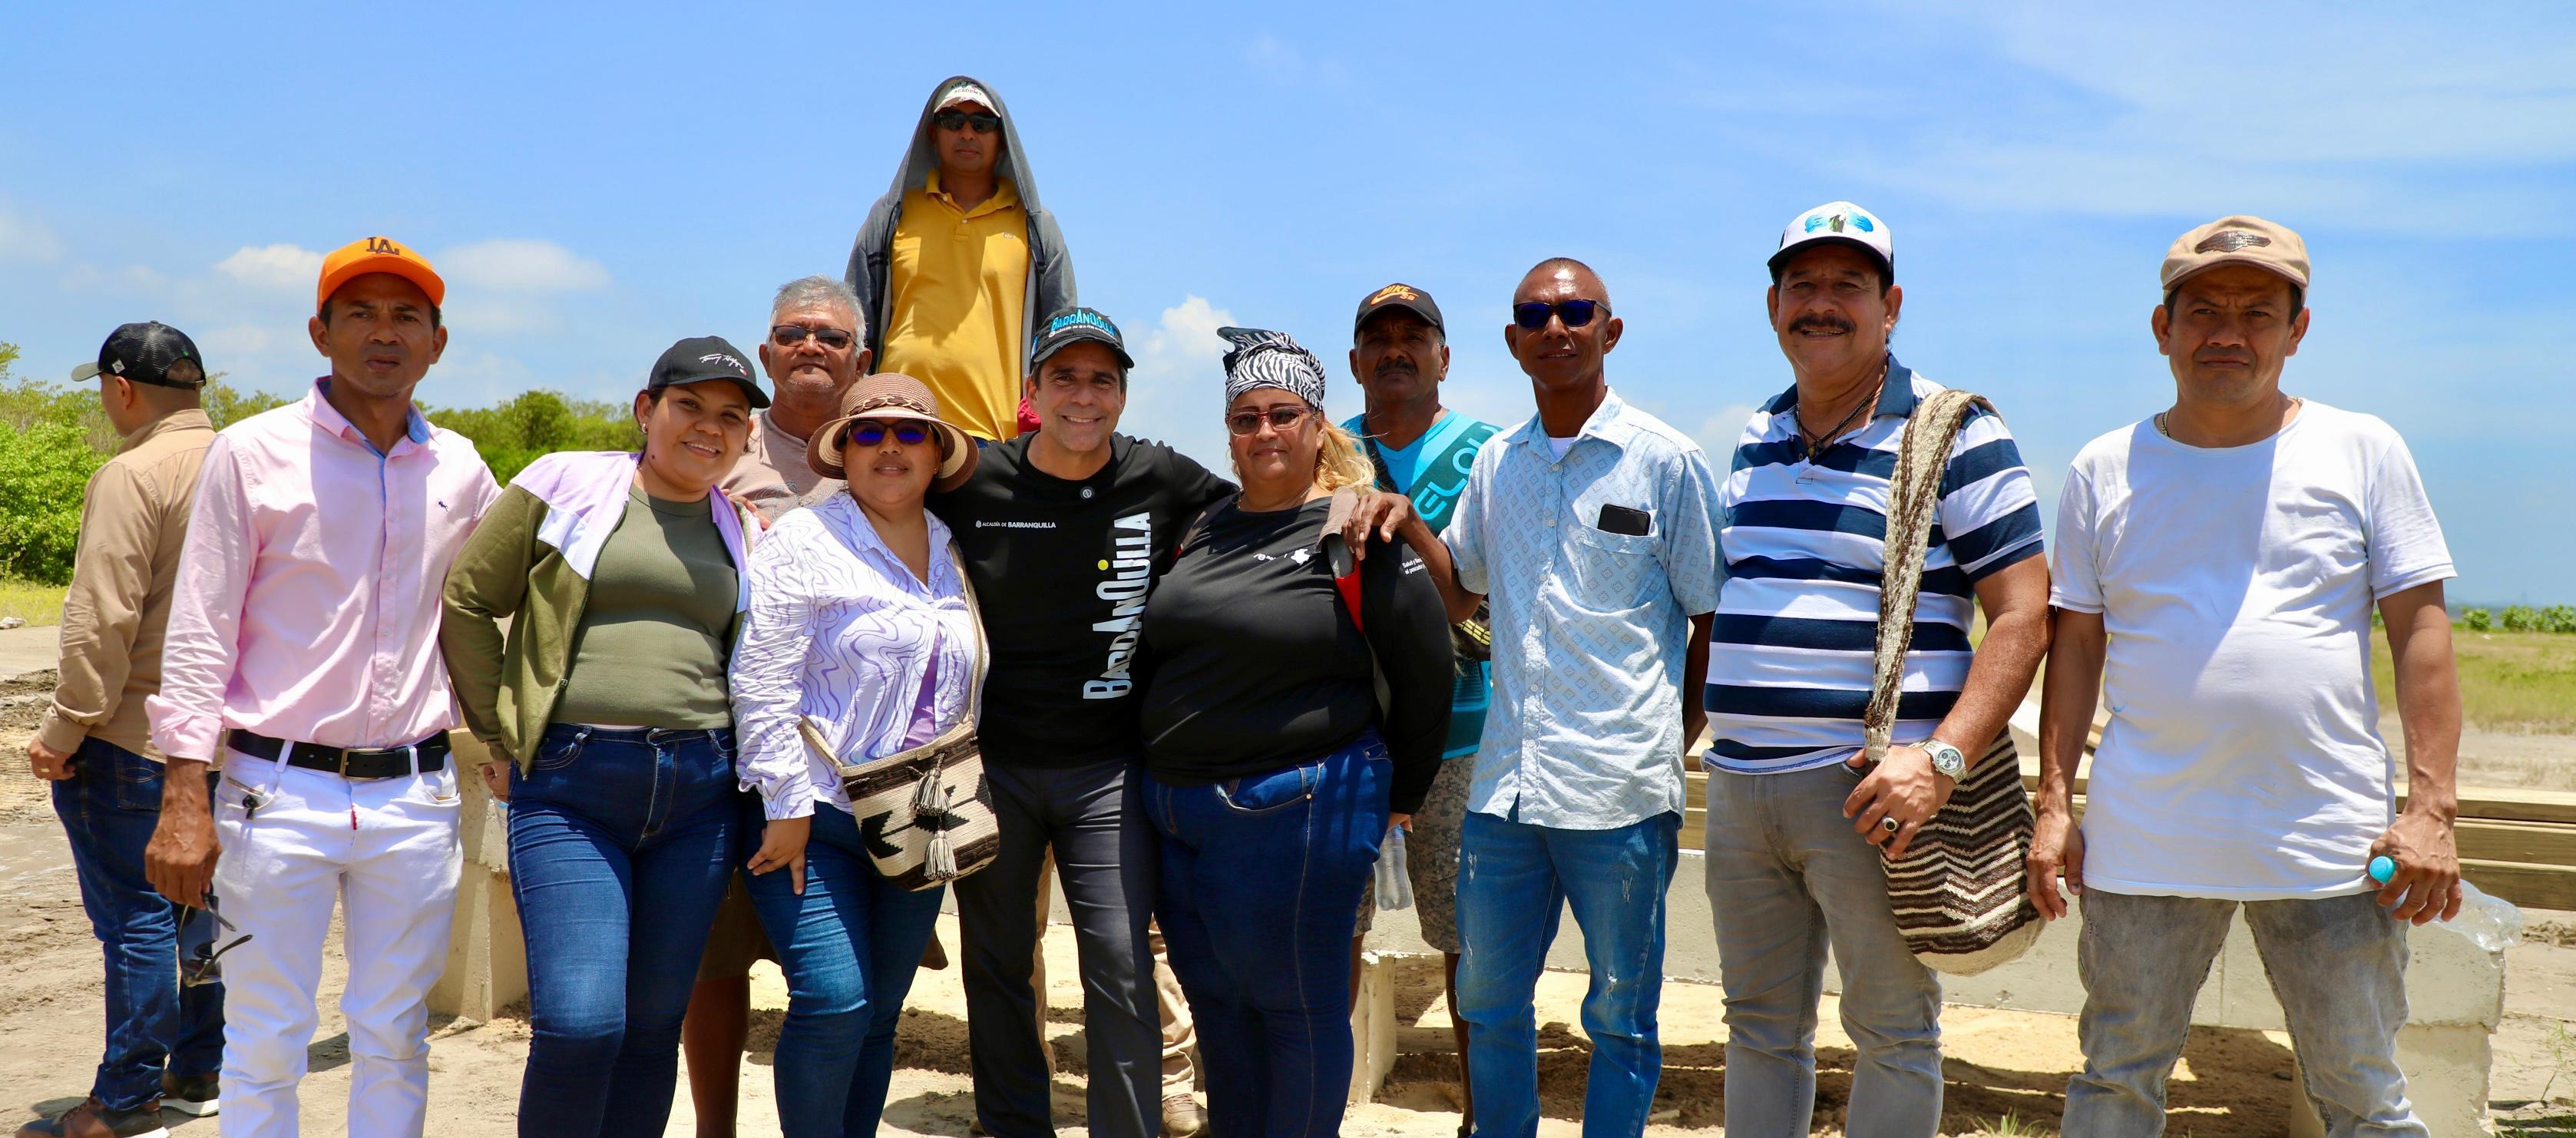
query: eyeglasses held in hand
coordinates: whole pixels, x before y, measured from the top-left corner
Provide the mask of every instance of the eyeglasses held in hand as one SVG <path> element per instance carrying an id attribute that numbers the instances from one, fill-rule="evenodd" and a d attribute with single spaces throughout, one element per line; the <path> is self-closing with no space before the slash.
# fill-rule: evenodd
<path id="1" fill-rule="evenodd" d="M 848 442 L 865 447 L 879 446 L 890 432 L 899 444 L 906 446 L 917 446 L 929 441 L 930 429 L 914 420 L 898 424 L 889 424 L 878 422 L 860 422 L 852 425 L 845 436 Z"/>
<path id="2" fill-rule="evenodd" d="M 1587 326 L 1598 312 L 1607 313 L 1607 304 L 1588 299 L 1569 299 L 1551 304 L 1546 302 L 1530 302 L 1515 304 L 1512 311 L 1514 323 L 1523 330 L 1538 331 L 1546 327 L 1552 315 L 1559 316 L 1568 329 Z"/>
<path id="3" fill-rule="evenodd" d="M 986 113 L 970 113 L 952 110 L 946 110 L 935 113 L 932 121 L 939 127 L 951 130 L 969 127 L 977 134 L 990 134 L 999 129 L 1001 122 L 999 115 Z"/>
<path id="4" fill-rule="evenodd" d="M 1233 436 L 1250 436 L 1257 432 L 1261 423 L 1266 420 L 1274 431 L 1284 432 L 1296 426 L 1311 411 L 1301 407 L 1275 407 L 1266 412 L 1254 411 L 1241 411 L 1228 413 L 1223 420 Z"/>
<path id="5" fill-rule="evenodd" d="M 794 347 L 811 337 L 826 349 L 841 350 L 849 347 L 856 341 L 851 333 L 841 329 L 828 327 L 812 328 L 789 325 L 774 326 L 771 332 L 771 342 L 780 347 Z"/>
<path id="6" fill-rule="evenodd" d="M 195 959 L 188 961 L 182 975 L 182 986 L 207 986 L 221 981 L 219 961 L 222 956 L 252 940 L 251 934 L 242 934 L 218 947 L 211 940 L 197 946 Z M 237 927 L 215 910 L 210 896 L 202 908 L 225 933 L 239 933 Z"/>

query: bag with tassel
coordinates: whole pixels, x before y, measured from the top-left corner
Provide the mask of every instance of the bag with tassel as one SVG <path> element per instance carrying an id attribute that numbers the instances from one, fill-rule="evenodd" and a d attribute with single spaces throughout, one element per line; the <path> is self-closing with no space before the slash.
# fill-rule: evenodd
<path id="1" fill-rule="evenodd" d="M 977 726 L 987 655 L 984 631 L 977 615 L 974 675 L 965 712 L 958 722 L 923 745 L 881 758 L 850 764 L 834 754 L 812 720 L 800 718 L 798 731 L 811 751 L 835 764 L 864 844 L 877 871 L 900 888 L 917 891 L 934 888 L 976 872 L 993 861 L 999 850 L 998 821 L 980 753 Z M 971 582 L 965 588 L 969 614 L 978 613 Z"/>

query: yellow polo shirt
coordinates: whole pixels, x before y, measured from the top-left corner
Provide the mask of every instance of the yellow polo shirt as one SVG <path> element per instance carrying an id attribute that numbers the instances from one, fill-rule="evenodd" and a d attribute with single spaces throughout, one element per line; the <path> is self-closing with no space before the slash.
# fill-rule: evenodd
<path id="1" fill-rule="evenodd" d="M 906 192 L 893 241 L 888 287 L 891 298 L 877 369 L 922 379 L 938 398 L 943 418 L 978 437 L 1004 441 L 1016 436 L 1029 254 L 1026 213 L 1010 180 L 1000 180 L 993 196 L 968 211 L 940 189 L 938 170 L 932 170 L 924 187 Z"/>

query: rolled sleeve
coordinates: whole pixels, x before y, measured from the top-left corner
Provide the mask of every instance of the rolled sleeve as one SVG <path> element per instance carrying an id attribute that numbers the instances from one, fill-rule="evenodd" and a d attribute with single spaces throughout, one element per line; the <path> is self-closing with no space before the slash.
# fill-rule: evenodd
<path id="1" fill-rule="evenodd" d="M 802 699 L 798 678 L 810 646 L 814 606 L 798 570 L 798 557 L 806 530 L 791 527 L 762 542 L 749 557 L 746 572 L 751 599 L 733 655 L 729 678 L 738 741 L 741 786 L 761 794 L 767 819 L 806 817 L 814 812 L 817 794 L 798 724 Z"/>
<path id="2" fill-rule="evenodd" d="M 206 452 L 174 586 L 164 644 L 161 690 L 147 700 L 153 742 L 168 758 L 219 760 L 225 694 L 231 682 L 245 599 L 260 543 L 245 470 L 227 438 L 219 434 Z"/>
<path id="3" fill-rule="evenodd" d="M 134 646 L 152 586 L 152 561 L 159 528 L 148 485 L 127 466 L 112 462 L 96 471 L 85 492 L 74 576 L 65 598 L 60 635 L 59 678 L 52 702 L 38 730 L 39 739 L 55 750 L 70 751 L 117 714 L 130 673 Z"/>
<path id="4" fill-rule="evenodd" d="M 1703 451 L 1693 447 L 1680 455 L 1673 478 L 1668 482 L 1660 509 L 1666 521 L 1660 554 L 1675 601 L 1686 615 L 1697 616 L 1715 611 L 1724 574 L 1715 515 L 1718 492 L 1713 472 Z"/>

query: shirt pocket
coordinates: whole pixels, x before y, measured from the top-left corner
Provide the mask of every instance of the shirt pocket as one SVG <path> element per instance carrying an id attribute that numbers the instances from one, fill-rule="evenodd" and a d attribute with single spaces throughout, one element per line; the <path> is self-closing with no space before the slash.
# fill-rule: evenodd
<path id="1" fill-rule="evenodd" d="M 1660 571 L 1655 535 L 1625 535 L 1605 533 L 1586 523 L 1571 527 L 1571 541 L 1564 546 L 1572 582 L 1571 598 L 1588 610 L 1605 612 L 1624 611 L 1642 606 L 1651 599 L 1653 583 Z"/>

